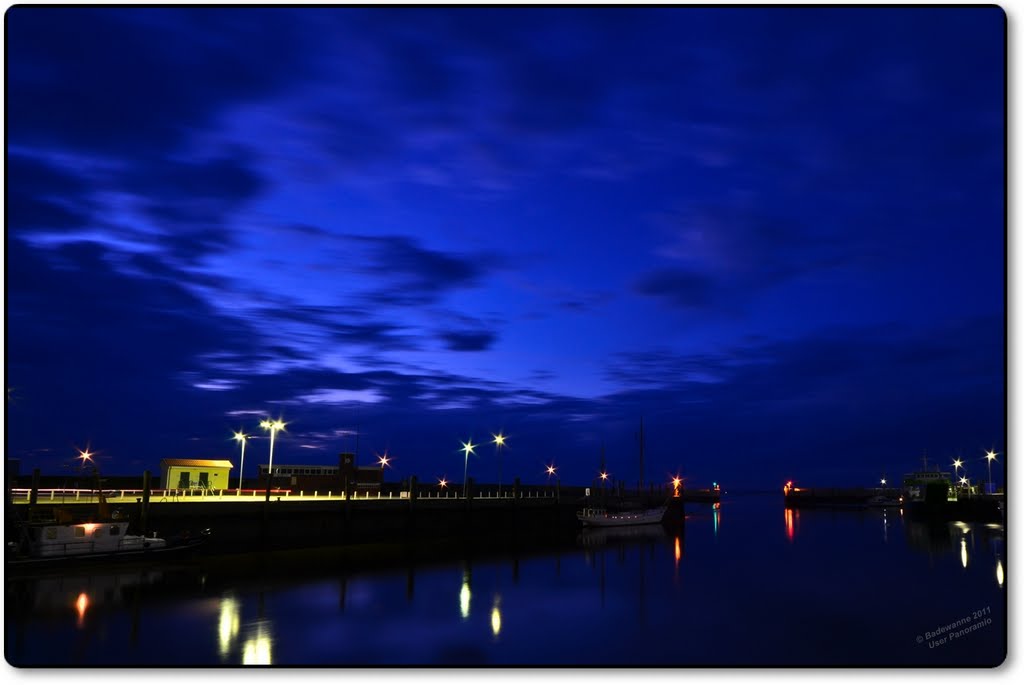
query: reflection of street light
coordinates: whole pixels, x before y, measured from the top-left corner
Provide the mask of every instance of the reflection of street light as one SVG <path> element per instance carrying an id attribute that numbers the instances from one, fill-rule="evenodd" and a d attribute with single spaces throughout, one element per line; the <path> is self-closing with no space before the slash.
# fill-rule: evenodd
<path id="1" fill-rule="evenodd" d="M 268 479 L 266 495 L 269 500 L 273 473 L 273 457 L 275 440 L 277 432 L 284 429 L 286 424 L 279 419 L 272 422 L 269 418 L 261 421 L 260 426 L 265 430 L 270 430 L 270 436 L 269 462 L 268 471 Z"/>
<path id="2" fill-rule="evenodd" d="M 468 458 L 469 454 L 474 453 L 474 449 L 475 445 L 473 445 L 471 439 L 467 442 L 462 443 L 461 451 L 463 451 L 465 456 L 464 473 L 464 477 L 463 482 L 464 486 L 463 497 L 467 497 L 467 489 L 468 485 L 467 481 L 468 473 Z"/>
<path id="3" fill-rule="evenodd" d="M 238 491 L 241 492 L 244 467 L 244 458 L 246 443 L 249 436 L 240 431 L 236 431 L 234 434 L 234 439 L 241 444 L 241 456 Z"/>
<path id="4" fill-rule="evenodd" d="M 497 434 L 492 434 L 494 439 L 492 442 L 495 444 L 498 458 L 498 492 L 500 497 L 502 480 L 501 457 L 501 449 L 505 443 L 506 437 L 500 432 Z"/>

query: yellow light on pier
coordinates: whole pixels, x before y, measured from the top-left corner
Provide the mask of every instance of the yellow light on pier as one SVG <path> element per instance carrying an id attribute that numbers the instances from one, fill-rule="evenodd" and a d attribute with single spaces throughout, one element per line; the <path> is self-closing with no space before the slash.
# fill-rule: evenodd
<path id="1" fill-rule="evenodd" d="M 240 443 L 241 447 L 241 458 L 239 472 L 239 481 L 238 492 L 240 493 L 242 486 L 242 482 L 244 470 L 244 459 L 246 443 L 249 436 L 240 431 L 235 431 L 233 434 L 235 441 Z"/>
<path id="2" fill-rule="evenodd" d="M 260 422 L 261 429 L 270 430 L 270 443 L 267 487 L 268 497 L 271 487 L 273 475 L 273 456 L 275 440 L 277 432 L 285 429 L 285 423 L 281 419 L 273 420 L 273 421 L 268 418 Z"/>
<path id="3" fill-rule="evenodd" d="M 459 450 L 464 452 L 465 462 L 464 466 L 463 491 L 463 497 L 467 497 L 468 487 L 467 479 L 468 477 L 468 456 L 475 453 L 474 449 L 477 445 L 472 444 L 472 438 L 468 441 L 462 443 L 462 448 Z"/>

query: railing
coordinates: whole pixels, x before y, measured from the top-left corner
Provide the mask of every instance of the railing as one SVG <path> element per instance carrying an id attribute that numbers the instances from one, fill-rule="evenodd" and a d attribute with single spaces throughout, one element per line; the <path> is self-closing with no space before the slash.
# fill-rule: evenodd
<path id="1" fill-rule="evenodd" d="M 266 497 L 266 488 L 241 489 L 233 488 L 221 488 L 188 488 L 152 489 L 150 495 L 150 502 L 197 502 L 235 499 L 248 501 Z M 98 502 L 97 490 L 82 488 L 39 488 L 36 500 L 38 504 L 94 504 Z M 517 492 L 512 490 L 486 490 L 473 493 L 472 500 L 524 500 L 553 499 L 558 496 L 556 490 L 544 489 L 522 489 Z M 273 499 L 282 498 L 324 500 L 345 500 L 344 492 L 314 490 L 310 493 L 288 489 L 272 489 L 270 494 Z M 410 491 L 355 490 L 351 496 L 351 500 L 408 500 Z M 140 489 L 105 489 L 101 492 L 108 503 L 131 503 L 142 499 L 144 491 Z M 455 500 L 464 499 L 460 488 L 454 486 L 451 490 L 417 489 L 417 499 L 434 500 L 442 499 Z M 13 488 L 9 490 L 12 503 L 29 503 L 31 494 L 31 488 Z"/>

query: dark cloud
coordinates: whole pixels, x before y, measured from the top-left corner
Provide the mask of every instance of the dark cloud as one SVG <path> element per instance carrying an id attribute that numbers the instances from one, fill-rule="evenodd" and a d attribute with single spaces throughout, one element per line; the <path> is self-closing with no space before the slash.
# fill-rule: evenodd
<path id="1" fill-rule="evenodd" d="M 645 275 L 636 284 L 636 291 L 641 294 L 662 298 L 677 306 L 699 309 L 708 306 L 712 301 L 715 294 L 715 286 L 713 281 L 706 276 L 694 272 L 681 269 L 664 269 Z"/>
<path id="2" fill-rule="evenodd" d="M 446 331 L 439 334 L 439 336 L 444 342 L 447 348 L 454 351 L 469 351 L 473 352 L 486 350 L 490 348 L 496 340 L 497 336 L 494 332 L 488 331 Z"/>
<path id="3" fill-rule="evenodd" d="M 66 229 L 80 227 L 88 221 L 92 210 L 88 185 L 84 179 L 57 166 L 24 154 L 8 154 L 6 161 L 7 190 L 6 196 L 6 225 L 17 233 L 28 230 L 60 231 Z"/>
<path id="4" fill-rule="evenodd" d="M 44 146 L 65 145 L 78 150 L 135 158 L 165 155 L 179 145 L 190 132 L 211 124 L 215 114 L 228 104 L 265 95 L 290 85 L 303 70 L 306 43 L 293 13 L 264 8 L 239 12 L 221 8 L 86 8 L 18 6 L 6 13 L 7 50 L 15 57 L 7 66 L 8 108 L 6 120 L 10 142 Z"/>

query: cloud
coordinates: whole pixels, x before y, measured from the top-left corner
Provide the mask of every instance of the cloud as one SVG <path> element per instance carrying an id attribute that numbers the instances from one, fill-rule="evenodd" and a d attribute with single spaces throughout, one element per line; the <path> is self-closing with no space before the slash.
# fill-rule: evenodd
<path id="1" fill-rule="evenodd" d="M 715 294 L 715 282 L 706 276 L 682 269 L 663 269 L 645 275 L 636 283 L 635 288 L 638 293 L 665 299 L 674 305 L 688 308 L 701 309 L 711 304 Z"/>
<path id="2" fill-rule="evenodd" d="M 486 350 L 490 348 L 496 340 L 497 336 L 494 332 L 488 331 L 446 331 L 439 334 L 439 337 L 445 342 L 447 349 L 455 351 L 469 351 L 473 352 Z"/>

